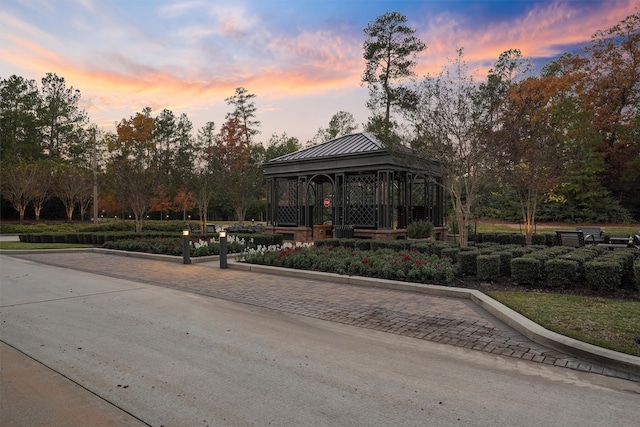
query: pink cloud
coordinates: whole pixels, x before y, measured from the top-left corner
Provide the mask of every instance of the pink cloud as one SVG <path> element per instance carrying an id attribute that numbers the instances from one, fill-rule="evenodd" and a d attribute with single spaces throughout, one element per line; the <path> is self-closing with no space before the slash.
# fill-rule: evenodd
<path id="1" fill-rule="evenodd" d="M 532 59 L 558 56 L 563 52 L 561 47 L 588 42 L 595 31 L 609 28 L 627 16 L 637 12 L 637 5 L 629 0 L 609 2 L 587 10 L 576 10 L 570 2 L 560 2 L 546 3 L 536 6 L 524 16 L 514 21 L 499 23 L 490 27 L 484 26 L 473 27 L 472 23 L 467 19 L 451 15 L 442 15 L 427 22 L 425 30 L 419 32 L 419 37 L 429 46 L 418 68 L 420 75 L 439 72 L 455 54 L 456 47 L 464 47 L 466 60 L 473 66 L 477 66 L 481 72 L 485 72 L 490 68 L 483 64 L 496 61 L 500 53 L 512 48 L 519 48 L 525 57 Z"/>

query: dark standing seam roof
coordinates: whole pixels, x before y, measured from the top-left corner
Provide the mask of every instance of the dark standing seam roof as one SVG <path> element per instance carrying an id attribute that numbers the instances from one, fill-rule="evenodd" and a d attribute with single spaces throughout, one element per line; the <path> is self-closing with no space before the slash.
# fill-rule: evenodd
<path id="1" fill-rule="evenodd" d="M 384 150 L 382 143 L 369 133 L 360 133 L 343 136 L 326 142 L 321 144 L 281 156 L 272 160 L 267 163 L 274 163 L 299 160 L 320 158 L 353 154 L 367 152 Z"/>

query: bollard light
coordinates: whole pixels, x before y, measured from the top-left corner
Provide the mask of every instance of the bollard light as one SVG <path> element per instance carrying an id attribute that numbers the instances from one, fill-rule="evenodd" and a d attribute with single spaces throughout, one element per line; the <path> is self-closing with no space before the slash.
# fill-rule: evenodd
<path id="1" fill-rule="evenodd" d="M 226 268 L 228 268 L 227 263 L 227 235 L 226 231 L 221 231 L 219 232 L 220 244 L 220 267 L 221 269 Z"/>
<path id="2" fill-rule="evenodd" d="M 182 246 L 183 264 L 189 264 L 191 263 L 190 256 L 190 241 L 189 236 L 190 232 L 189 229 L 185 229 L 182 231 L 183 239 Z"/>

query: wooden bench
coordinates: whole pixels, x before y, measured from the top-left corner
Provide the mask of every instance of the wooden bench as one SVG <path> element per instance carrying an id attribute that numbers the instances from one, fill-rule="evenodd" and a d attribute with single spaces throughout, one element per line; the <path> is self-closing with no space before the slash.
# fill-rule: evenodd
<path id="1" fill-rule="evenodd" d="M 585 244 L 598 244 L 605 243 L 604 235 L 604 231 L 599 227 L 576 227 L 576 231 L 581 231 L 583 232 Z"/>
<path id="2" fill-rule="evenodd" d="M 572 230 L 557 230 L 556 235 L 558 242 L 559 246 L 580 247 L 585 247 L 585 239 L 583 231 L 579 230 L 574 231 Z"/>

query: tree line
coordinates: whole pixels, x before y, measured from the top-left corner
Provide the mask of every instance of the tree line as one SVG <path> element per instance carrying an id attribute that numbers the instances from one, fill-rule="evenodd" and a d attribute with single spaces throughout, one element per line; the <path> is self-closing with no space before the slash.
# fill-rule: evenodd
<path id="1" fill-rule="evenodd" d="M 414 157 L 438 160 L 462 246 L 466 245 L 468 225 L 472 218 L 480 216 L 507 216 L 522 221 L 530 244 L 535 222 L 540 216 L 549 221 L 598 222 L 626 222 L 640 218 L 640 13 L 630 15 L 609 29 L 596 31 L 588 45 L 581 52 L 564 54 L 544 66 L 537 74 L 533 72 L 531 62 L 516 48 L 503 52 L 483 81 L 476 81 L 464 58 L 464 48 L 457 48 L 455 57 L 440 73 L 417 79 L 414 71 L 418 56 L 428 48 L 407 24 L 407 17 L 391 11 L 369 23 L 364 32 L 367 38 L 363 46 L 366 67 L 361 80 L 369 89 L 368 106 L 372 113 L 365 127 L 393 149 L 399 145 L 412 148 Z"/>
<path id="2" fill-rule="evenodd" d="M 640 147 L 639 140 L 640 14 L 631 15 L 610 29 L 597 31 L 582 52 L 563 54 L 534 74 L 530 61 L 515 48 L 502 53 L 484 79 L 478 79 L 465 63 L 463 47 L 456 48 L 455 57 L 439 74 L 417 78 L 414 71 L 420 54 L 428 50 L 427 45 L 416 37 L 405 16 L 391 11 L 370 22 L 364 30 L 363 54 L 365 65 L 361 81 L 370 90 L 367 105 L 371 113 L 363 129 L 376 135 L 391 151 L 400 145 L 412 149 L 413 157 L 439 160 L 455 223 L 465 245 L 468 221 L 481 215 L 523 221 L 529 238 L 536 220 L 587 222 L 622 222 L 640 219 Z M 194 211 L 205 224 L 210 213 L 232 213 L 239 222 L 244 220 L 249 209 L 258 213 L 263 190 L 261 163 L 301 148 L 298 138 L 275 134 L 265 143 L 257 142 L 260 128 L 254 94 L 241 87 L 225 100 L 230 109 L 218 130 L 212 120 L 194 133 L 190 119 L 166 109 L 154 116 L 149 107 L 117 122 L 115 132 L 103 132 L 90 122 L 87 113 L 79 108 L 80 92 L 56 74 L 48 73 L 38 86 L 35 81 L 14 75 L 0 81 L 0 186 L 4 211 L 8 202 L 19 212 L 21 221 L 30 207 L 38 220 L 44 204 L 53 199 L 62 204 L 69 222 L 77 210 L 83 218 L 93 202 L 91 188 L 98 183 L 98 209 L 110 215 L 125 213 L 133 216 L 139 229 L 150 214 L 162 218 L 170 212 L 185 219 Z M 340 111 L 307 144 L 311 145 L 359 130 L 351 113 Z"/>

